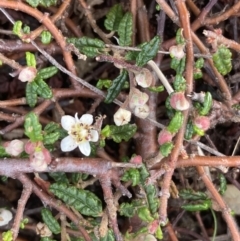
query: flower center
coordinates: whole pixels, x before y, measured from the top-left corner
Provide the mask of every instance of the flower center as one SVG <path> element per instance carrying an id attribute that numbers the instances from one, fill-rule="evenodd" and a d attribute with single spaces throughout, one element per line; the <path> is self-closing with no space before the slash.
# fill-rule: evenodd
<path id="1" fill-rule="evenodd" d="M 88 141 L 91 139 L 91 135 L 90 131 L 92 128 L 93 127 L 86 124 L 80 123 L 74 123 L 76 124 L 72 125 L 71 130 L 67 133 L 76 141 L 74 142 L 80 143 Z"/>

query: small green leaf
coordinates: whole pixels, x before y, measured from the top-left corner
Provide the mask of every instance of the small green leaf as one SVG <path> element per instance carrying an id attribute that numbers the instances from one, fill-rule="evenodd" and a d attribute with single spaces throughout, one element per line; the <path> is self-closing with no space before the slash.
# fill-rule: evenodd
<path id="1" fill-rule="evenodd" d="M 166 157 L 170 154 L 174 146 L 172 142 L 168 142 L 164 143 L 164 144 L 160 146 L 160 151 L 163 156 Z"/>
<path id="2" fill-rule="evenodd" d="M 22 21 L 16 21 L 13 26 L 13 33 L 18 36 L 21 37 L 22 35 Z"/>
<path id="3" fill-rule="evenodd" d="M 204 64 L 204 59 L 202 58 L 200 58 L 195 62 L 195 66 L 194 67 L 198 69 L 199 69 L 203 68 Z"/>
<path id="4" fill-rule="evenodd" d="M 173 84 L 174 88 L 175 91 L 178 92 L 184 92 L 186 89 L 186 82 L 185 78 L 181 75 L 177 74 L 175 77 Z"/>
<path id="5" fill-rule="evenodd" d="M 100 241 L 115 241 L 115 237 L 113 231 L 112 230 L 108 230 L 106 236 L 100 238 Z"/>
<path id="6" fill-rule="evenodd" d="M 68 185 L 69 183 L 67 176 L 65 172 L 51 172 L 53 173 L 49 173 L 49 176 L 53 178 L 55 182 L 60 183 L 64 183 Z"/>
<path id="7" fill-rule="evenodd" d="M 167 125 L 167 130 L 172 133 L 173 133 L 173 134 L 178 132 L 178 131 L 181 127 L 182 126 L 184 117 L 182 112 L 178 111 L 176 111 L 174 116 L 171 120 L 168 126 Z"/>
<path id="8" fill-rule="evenodd" d="M 121 179 L 121 180 L 126 182 L 130 180 L 132 181 L 132 186 L 135 186 L 139 184 L 140 180 L 140 175 L 139 170 L 134 168 L 131 168 L 125 172 Z"/>
<path id="9" fill-rule="evenodd" d="M 3 241 L 13 241 L 13 232 L 10 230 L 7 231 L 2 233 L 2 237 Z"/>
<path id="10" fill-rule="evenodd" d="M 117 97 L 124 85 L 125 81 L 127 81 L 128 76 L 128 72 L 126 70 L 122 70 L 121 74 L 115 79 L 113 81 L 111 86 L 108 90 L 105 100 L 105 103 L 110 103 Z"/>
<path id="11" fill-rule="evenodd" d="M 192 137 L 194 132 L 193 125 L 192 121 L 188 121 L 188 123 L 187 123 L 185 132 L 184 137 L 186 140 L 190 140 Z"/>
<path id="12" fill-rule="evenodd" d="M 41 0 L 26 0 L 27 3 L 31 6 L 35 8 L 39 5 L 40 1 Z"/>
<path id="13" fill-rule="evenodd" d="M 38 86 L 35 81 L 31 82 L 28 82 L 26 86 L 26 100 L 27 102 L 30 107 L 34 107 L 36 105 L 37 101 L 37 92 Z"/>
<path id="14" fill-rule="evenodd" d="M 189 211 L 204 211 L 209 209 L 209 207 L 210 209 L 212 205 L 211 200 L 205 200 L 205 201 L 200 203 L 194 204 L 185 204 L 181 206 L 184 210 Z"/>
<path id="15" fill-rule="evenodd" d="M 30 32 L 31 31 L 29 26 L 25 25 L 23 28 L 23 33 L 25 34 L 29 34 Z"/>
<path id="16" fill-rule="evenodd" d="M 61 232 L 61 228 L 59 224 L 55 218 L 53 216 L 50 210 L 46 208 L 43 208 L 41 211 L 42 218 L 44 222 L 48 227 L 52 233 L 57 234 L 59 234 Z"/>
<path id="17" fill-rule="evenodd" d="M 94 39 L 87 37 L 83 37 L 81 38 L 68 38 L 66 42 L 74 44 L 75 47 L 79 49 L 80 52 L 88 56 L 89 57 L 95 57 L 103 52 L 105 47 L 105 43 L 102 41 L 98 39 Z"/>
<path id="18" fill-rule="evenodd" d="M 35 79 L 35 81 L 38 86 L 37 90 L 37 94 L 41 97 L 45 98 L 46 99 L 51 99 L 53 95 L 52 92 L 52 91 L 46 82 L 42 79 L 38 77 L 38 78 Z"/>
<path id="19" fill-rule="evenodd" d="M 44 135 L 43 140 L 44 145 L 48 145 L 53 144 L 58 140 L 60 139 L 60 133 L 58 132 L 53 132 L 55 133 L 51 133 Z"/>
<path id="20" fill-rule="evenodd" d="M 214 53 L 212 58 L 214 63 L 214 64 L 220 74 L 225 75 L 229 73 L 232 69 L 232 58 L 231 60 L 232 55 L 231 51 L 227 48 L 225 46 L 221 46 L 221 48 L 220 46 L 215 54 Z"/>
<path id="21" fill-rule="evenodd" d="M 67 205 L 72 206 L 78 211 L 82 214 L 84 215 L 96 217 L 100 216 L 102 212 L 102 205 L 101 201 L 96 195 L 89 191 L 81 189 L 79 189 L 73 186 L 68 186 L 65 184 L 59 183 L 55 183 L 51 185 L 49 190 L 56 196 L 65 202 Z"/>
<path id="22" fill-rule="evenodd" d="M 179 194 L 180 197 L 186 200 L 195 200 L 193 201 L 200 200 L 204 200 L 208 199 L 208 195 L 206 193 L 198 191 L 196 191 L 189 189 L 184 189 L 180 191 Z"/>
<path id="23" fill-rule="evenodd" d="M 154 219 L 151 215 L 151 214 L 148 208 L 146 207 L 142 207 L 138 209 L 138 215 L 140 219 L 144 221 L 149 222 L 153 221 Z"/>
<path id="24" fill-rule="evenodd" d="M 41 37 L 41 42 L 44 44 L 49 44 L 51 42 L 52 36 L 50 32 L 45 30 L 43 32 L 42 30 Z"/>
<path id="25" fill-rule="evenodd" d="M 130 217 L 134 216 L 136 209 L 135 209 L 133 204 L 129 203 L 122 203 L 120 206 L 119 211 L 121 216 Z"/>
<path id="26" fill-rule="evenodd" d="M 158 36 L 156 36 L 146 44 L 141 47 L 142 50 L 138 55 L 136 59 L 136 64 L 141 67 L 146 64 L 149 60 L 153 59 L 156 56 L 158 49 L 159 51 L 160 39 Z"/>
<path id="27" fill-rule="evenodd" d="M 163 239 L 163 233 L 161 229 L 160 225 L 159 225 L 155 234 L 156 238 L 161 239 L 159 240 Z"/>
<path id="28" fill-rule="evenodd" d="M 176 37 L 176 43 L 179 44 L 185 44 L 185 40 L 182 33 L 183 31 L 183 29 L 181 28 L 177 30 Z"/>
<path id="29" fill-rule="evenodd" d="M 127 125 L 119 126 L 112 125 L 108 125 L 102 130 L 106 135 L 106 137 L 111 138 L 117 143 L 119 143 L 124 140 L 125 141 L 127 141 L 136 133 L 137 127 L 135 124 L 125 124 Z"/>
<path id="30" fill-rule="evenodd" d="M 47 67 L 38 71 L 37 76 L 38 77 L 42 78 L 43 79 L 47 79 L 53 76 L 58 72 L 58 68 L 54 66 L 49 66 L 51 67 Z"/>
<path id="31" fill-rule="evenodd" d="M 118 29 L 119 41 L 119 45 L 122 46 L 129 46 L 131 44 L 133 31 L 133 25 L 132 14 L 128 12 L 123 16 L 123 17 L 120 22 Z"/>
<path id="32" fill-rule="evenodd" d="M 97 88 L 100 89 L 106 88 L 107 90 L 112 84 L 112 80 L 104 79 L 99 79 L 99 80 L 96 85 Z"/>
<path id="33" fill-rule="evenodd" d="M 149 87 L 148 90 L 152 92 L 158 93 L 164 91 L 164 86 L 160 85 L 160 86 Z"/>
<path id="34" fill-rule="evenodd" d="M 38 3 L 42 6 L 47 8 L 51 6 L 56 6 L 57 4 L 57 0 L 40 0 L 40 3 Z"/>
<path id="35" fill-rule="evenodd" d="M 219 193 L 222 195 L 226 192 L 227 188 L 227 182 L 225 177 L 221 172 L 219 175 L 220 186 L 219 189 Z"/>
<path id="36" fill-rule="evenodd" d="M 199 110 L 199 114 L 203 116 L 207 115 L 211 109 L 212 105 L 212 96 L 210 92 L 206 92 L 204 97 L 204 101 L 201 108 Z"/>
<path id="37" fill-rule="evenodd" d="M 150 184 L 151 185 L 145 185 L 144 188 L 147 195 L 148 205 L 148 206 L 150 210 L 153 215 L 157 212 L 159 205 L 159 199 L 158 199 L 156 187 L 154 185 Z"/>
<path id="38" fill-rule="evenodd" d="M 27 66 L 34 67 L 36 68 L 36 62 L 35 55 L 29 52 L 26 52 L 26 58 Z"/>
<path id="39" fill-rule="evenodd" d="M 5 148 L 2 146 L 0 146 L 0 158 L 6 157 L 10 157 L 10 155 L 6 153 Z"/>
<path id="40" fill-rule="evenodd" d="M 195 125 L 193 125 L 193 127 L 194 133 L 195 133 L 200 136 L 204 136 L 205 133 L 204 130 L 201 129 Z"/>
<path id="41" fill-rule="evenodd" d="M 171 68 L 175 70 L 177 74 L 182 75 L 184 71 L 185 67 L 186 59 L 186 57 L 184 57 L 181 59 L 180 60 L 174 57 L 175 58 L 172 58 L 170 65 Z"/>
<path id="42" fill-rule="evenodd" d="M 121 4 L 117 4 L 113 6 L 107 14 L 104 23 L 105 28 L 110 31 L 117 31 L 121 20 L 123 16 L 123 11 L 122 6 Z"/>
<path id="43" fill-rule="evenodd" d="M 39 122 L 38 116 L 35 113 L 31 112 L 27 114 L 25 118 L 24 128 L 25 130 L 25 135 L 29 137 L 29 138 L 32 142 L 41 141 L 43 140 L 42 131 L 42 127 L 40 123 Z"/>

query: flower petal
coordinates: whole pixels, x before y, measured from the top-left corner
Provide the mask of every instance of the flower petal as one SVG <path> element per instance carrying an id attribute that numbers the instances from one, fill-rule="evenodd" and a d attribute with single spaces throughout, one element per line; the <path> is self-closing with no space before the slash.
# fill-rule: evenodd
<path id="1" fill-rule="evenodd" d="M 93 116 L 90 114 L 86 114 L 82 115 L 79 121 L 84 124 L 91 125 L 93 122 Z"/>
<path id="2" fill-rule="evenodd" d="M 72 125 L 74 125 L 76 121 L 75 122 L 75 118 L 69 115 L 64 115 L 66 116 L 62 116 L 61 120 L 61 124 L 64 129 L 68 131 L 71 129 Z"/>
<path id="3" fill-rule="evenodd" d="M 74 150 L 78 145 L 71 136 L 68 136 L 64 138 L 61 142 L 61 150 L 64 152 L 68 152 Z"/>
<path id="4" fill-rule="evenodd" d="M 98 131 L 94 130 L 91 130 L 90 132 L 91 136 L 91 140 L 89 141 L 96 142 L 97 142 L 99 138 L 99 136 Z"/>
<path id="5" fill-rule="evenodd" d="M 80 151 L 86 156 L 89 156 L 91 151 L 91 148 L 89 142 L 82 142 L 84 143 L 80 143 L 78 147 L 79 147 Z"/>

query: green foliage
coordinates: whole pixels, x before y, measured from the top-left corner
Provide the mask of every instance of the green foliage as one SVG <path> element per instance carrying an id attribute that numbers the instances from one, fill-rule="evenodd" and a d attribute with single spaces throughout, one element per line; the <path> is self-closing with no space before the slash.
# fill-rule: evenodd
<path id="1" fill-rule="evenodd" d="M 29 52 L 26 52 L 26 58 L 27 66 L 33 67 L 36 68 L 36 62 L 35 55 Z"/>
<path id="2" fill-rule="evenodd" d="M 118 77 L 114 79 L 111 86 L 108 90 L 105 100 L 105 103 L 110 103 L 117 97 L 124 85 L 125 81 L 127 81 L 128 77 L 128 72 L 126 70 L 122 70 L 122 71 Z"/>
<path id="3" fill-rule="evenodd" d="M 180 197 L 186 200 L 204 200 L 208 199 L 208 195 L 206 193 L 198 191 L 196 191 L 189 189 L 184 189 L 180 191 L 179 194 Z"/>
<path id="4" fill-rule="evenodd" d="M 25 135 L 28 136 L 32 143 L 33 142 L 42 141 L 43 139 L 42 131 L 42 127 L 40 123 L 39 124 L 39 119 L 37 115 L 35 113 L 31 112 L 27 114 L 25 118 L 24 128 L 25 130 Z"/>
<path id="5" fill-rule="evenodd" d="M 39 96 L 45 99 L 51 99 L 53 95 L 52 92 L 52 91 L 46 82 L 42 79 L 38 77 L 36 78 L 35 78 L 34 82 L 37 84 L 38 88 L 37 87 L 36 91 L 38 95 Z"/>
<path id="6" fill-rule="evenodd" d="M 0 146 L 0 158 L 6 157 L 10 157 L 10 155 L 6 153 L 5 148 L 2 146 Z"/>
<path id="7" fill-rule="evenodd" d="M 64 138 L 65 136 L 66 138 L 67 132 L 61 128 L 59 124 L 52 122 L 50 122 L 45 126 L 43 134 L 43 141 L 44 145 L 48 145 L 53 144 L 58 140 Z"/>
<path id="8" fill-rule="evenodd" d="M 47 8 L 47 7 L 54 6 L 57 4 L 57 0 L 26 0 L 27 3 L 31 6 L 36 8 L 37 7 L 40 5 Z"/>
<path id="9" fill-rule="evenodd" d="M 100 240 L 101 241 L 115 241 L 115 237 L 113 232 L 110 228 L 107 232 L 106 236 L 105 237 L 101 237 Z"/>
<path id="10" fill-rule="evenodd" d="M 7 231 L 2 233 L 2 237 L 3 241 L 13 241 L 13 232 L 10 230 Z"/>
<path id="11" fill-rule="evenodd" d="M 77 188 L 73 186 L 69 186 L 63 183 L 55 183 L 51 185 L 49 190 L 56 196 L 62 200 L 68 205 L 73 207 L 82 214 L 84 215 L 96 217 L 100 216 L 102 211 L 102 205 L 101 201 L 96 195 L 89 191 Z"/>
<path id="12" fill-rule="evenodd" d="M 34 82 L 28 82 L 26 86 L 26 99 L 27 103 L 30 107 L 34 107 L 36 105 L 37 101 L 37 90 L 38 86 L 37 86 L 36 82 L 32 81 Z"/>
<path id="13" fill-rule="evenodd" d="M 121 216 L 130 217 L 134 216 L 134 215 L 136 211 L 136 210 L 133 204 L 131 203 L 122 203 L 119 208 L 119 211 Z"/>
<path id="14" fill-rule="evenodd" d="M 42 79 L 47 79 L 53 76 L 58 72 L 58 68 L 54 66 L 49 66 L 51 67 L 47 67 L 42 69 L 38 71 L 37 76 L 38 77 Z"/>
<path id="15" fill-rule="evenodd" d="M 41 237 L 40 241 L 57 241 L 53 239 L 48 237 Z"/>
<path id="16" fill-rule="evenodd" d="M 184 117 L 182 112 L 178 111 L 176 111 L 168 126 L 167 125 L 167 130 L 172 133 L 173 133 L 173 134 L 178 132 L 178 131 L 181 127 L 183 123 Z"/>
<path id="17" fill-rule="evenodd" d="M 22 35 L 22 22 L 20 21 L 16 21 L 13 26 L 13 33 L 18 36 L 21 37 Z"/>
<path id="18" fill-rule="evenodd" d="M 44 44 L 49 44 L 51 42 L 52 36 L 50 32 L 45 30 L 43 32 L 42 30 L 41 37 L 41 42 Z"/>
<path id="19" fill-rule="evenodd" d="M 154 37 L 154 38 L 147 43 L 145 44 L 141 47 L 142 51 L 139 53 L 138 54 L 136 60 L 136 64 L 141 67 L 145 65 L 148 61 L 152 59 L 156 56 L 157 52 L 159 49 L 160 42 L 160 38 L 157 36 Z"/>
<path id="20" fill-rule="evenodd" d="M 201 129 L 195 125 L 193 125 L 193 127 L 194 133 L 195 133 L 200 136 L 204 136 L 205 133 L 204 130 Z"/>
<path id="21" fill-rule="evenodd" d="M 220 74 L 225 75 L 229 73 L 231 71 L 232 67 L 232 62 L 231 60 L 232 54 L 230 50 L 224 46 L 220 46 L 215 54 L 212 56 L 214 64 Z"/>
<path id="22" fill-rule="evenodd" d="M 185 44 L 185 40 L 182 34 L 183 30 L 182 28 L 181 28 L 177 30 L 176 37 L 176 43 L 179 44 Z"/>
<path id="23" fill-rule="evenodd" d="M 129 46 L 131 43 L 133 31 L 133 25 L 132 14 L 128 12 L 122 17 L 122 18 L 120 22 L 118 27 L 119 43 L 120 46 Z"/>
<path id="24" fill-rule="evenodd" d="M 125 172 L 121 179 L 121 180 L 126 182 L 130 180 L 132 181 L 132 186 L 135 186 L 139 184 L 140 180 L 140 174 L 138 169 L 134 168 L 131 168 Z"/>
<path id="25" fill-rule="evenodd" d="M 70 43 L 72 43 L 75 47 L 79 49 L 79 51 L 89 57 L 95 57 L 100 54 L 104 51 L 105 46 L 104 42 L 98 39 L 94 39 L 84 36 L 85 37 L 77 38 L 67 38 L 67 42 Z"/>
<path id="26" fill-rule="evenodd" d="M 219 193 L 222 195 L 226 192 L 227 188 L 227 182 L 225 177 L 221 172 L 219 175 L 219 180 L 220 184 L 219 189 Z"/>
<path id="27" fill-rule="evenodd" d="M 123 16 L 123 11 L 122 6 L 121 4 L 117 4 L 113 6 L 107 14 L 104 23 L 105 28 L 110 31 L 117 31 L 119 27 L 120 22 Z"/>
<path id="28" fill-rule="evenodd" d="M 83 181 L 87 179 L 89 175 L 84 173 L 79 173 L 79 172 L 77 173 L 71 173 L 70 178 L 70 179 L 73 184 L 77 184 L 80 180 L 84 180 Z"/>
<path id="29" fill-rule="evenodd" d="M 55 218 L 53 216 L 50 210 L 46 208 L 43 208 L 41 211 L 42 218 L 44 222 L 48 227 L 52 233 L 57 234 L 59 234 L 61 232 L 61 228 L 59 224 Z"/>
<path id="30" fill-rule="evenodd" d="M 99 80 L 96 85 L 97 88 L 100 89 L 106 88 L 107 89 L 112 85 L 112 81 L 108 79 L 99 79 Z"/>
<path id="31" fill-rule="evenodd" d="M 186 89 L 186 82 L 185 78 L 181 75 L 177 74 L 175 77 L 173 84 L 174 88 L 176 92 L 184 92 Z"/>
<path id="32" fill-rule="evenodd" d="M 203 68 L 204 64 L 204 60 L 202 57 L 200 58 L 195 62 L 195 67 L 194 65 L 195 68 L 199 69 Z"/>
<path id="33" fill-rule="evenodd" d="M 192 121 L 188 121 L 188 123 L 187 123 L 185 132 L 184 137 L 186 140 L 190 140 L 192 137 L 194 132 L 193 125 Z"/>
<path id="34" fill-rule="evenodd" d="M 152 92 L 158 93 L 164 91 L 164 86 L 160 85 L 161 86 L 157 86 L 149 87 L 148 90 Z"/>
<path id="35" fill-rule="evenodd" d="M 23 27 L 23 33 L 25 34 L 29 34 L 30 32 L 30 27 L 26 25 Z"/>
<path id="36" fill-rule="evenodd" d="M 189 211 L 204 211 L 210 209 L 212 205 L 211 200 L 206 200 L 198 203 L 192 204 L 185 204 L 181 206 L 184 210 Z"/>
<path id="37" fill-rule="evenodd" d="M 186 59 L 186 57 L 181 58 L 183 59 L 178 59 L 174 57 L 175 58 L 172 58 L 170 65 L 171 68 L 175 70 L 177 74 L 182 75 L 184 71 L 185 67 Z"/>
<path id="38" fill-rule="evenodd" d="M 131 137 L 132 138 L 135 133 L 136 133 L 137 127 L 135 124 L 125 124 L 127 125 L 120 126 L 110 125 L 106 125 L 103 130 L 102 128 L 101 135 L 105 138 L 111 138 L 117 143 L 119 143 L 124 140 L 124 141 L 128 141 Z"/>
<path id="39" fill-rule="evenodd" d="M 206 92 L 204 98 L 204 102 L 201 104 L 196 106 L 200 115 L 204 116 L 208 114 L 211 109 L 212 105 L 212 96 L 210 92 Z"/>
<path id="40" fill-rule="evenodd" d="M 201 68 L 203 68 L 204 64 L 204 60 L 203 58 L 199 58 L 195 63 L 194 68 L 194 79 L 198 79 L 202 78 L 203 74 Z"/>
<path id="41" fill-rule="evenodd" d="M 140 219 L 144 221 L 149 222 L 153 221 L 154 219 L 151 215 L 151 214 L 148 208 L 146 206 L 144 207 L 139 208 L 137 212 L 138 212 L 138 215 Z"/>
<path id="42" fill-rule="evenodd" d="M 53 178 L 56 183 L 64 183 L 68 185 L 69 185 L 69 181 L 67 177 L 66 173 L 62 172 L 53 172 L 51 173 L 50 171 L 49 176 Z"/>
<path id="43" fill-rule="evenodd" d="M 28 218 L 25 218 L 21 220 L 20 224 L 20 228 L 23 229 L 24 229 L 26 224 L 29 222 Z"/>
<path id="44" fill-rule="evenodd" d="M 174 146 L 172 142 L 167 142 L 163 144 L 160 146 L 160 151 L 163 156 L 166 157 L 170 154 Z"/>

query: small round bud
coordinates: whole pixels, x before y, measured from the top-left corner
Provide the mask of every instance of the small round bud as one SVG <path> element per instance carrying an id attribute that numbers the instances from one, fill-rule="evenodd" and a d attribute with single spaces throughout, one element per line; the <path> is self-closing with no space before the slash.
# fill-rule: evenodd
<path id="1" fill-rule="evenodd" d="M 125 109 L 121 108 L 120 107 L 116 113 L 115 113 L 113 117 L 114 117 L 114 122 L 117 126 L 121 126 L 129 123 L 131 119 L 131 112 Z"/>
<path id="2" fill-rule="evenodd" d="M 210 121 L 209 117 L 205 116 L 198 116 L 194 121 L 194 125 L 195 125 L 200 129 L 204 131 L 208 130 L 210 127 Z"/>
<path id="3" fill-rule="evenodd" d="M 32 82 L 35 78 L 37 74 L 37 69 L 34 67 L 27 67 L 23 68 L 20 72 L 20 73 L 18 77 L 19 80 L 23 82 Z"/>
<path id="4" fill-rule="evenodd" d="M 170 98 L 170 103 L 171 107 L 175 109 L 175 110 L 182 111 L 187 110 L 190 106 L 190 105 L 183 92 L 176 92 L 172 94 Z"/>
<path id="5" fill-rule="evenodd" d="M 174 134 L 173 134 L 166 129 L 162 129 L 164 130 L 161 130 L 158 136 L 158 141 L 159 145 L 163 145 L 164 143 L 171 142 L 173 137 L 174 137 Z"/>
<path id="6" fill-rule="evenodd" d="M 153 81 L 153 77 L 151 73 L 148 69 L 143 69 L 140 73 L 136 74 L 135 79 L 136 77 L 136 81 L 138 85 L 144 88 L 146 88 L 150 86 L 151 86 L 151 85 Z"/>
<path id="7" fill-rule="evenodd" d="M 141 106 L 136 106 L 134 110 L 134 115 L 138 117 L 143 119 L 147 118 L 150 112 L 149 106 L 145 104 Z"/>
<path id="8" fill-rule="evenodd" d="M 9 155 L 13 156 L 17 156 L 21 154 L 24 150 L 24 143 L 20 140 L 16 140 L 18 139 L 14 140 L 13 140 L 9 142 L 7 142 L 4 144 L 5 150 Z"/>
<path id="9" fill-rule="evenodd" d="M 171 46 L 169 49 L 170 55 L 172 58 L 174 57 L 179 60 L 183 58 L 185 56 L 185 52 L 183 50 L 185 46 L 186 45 L 173 45 L 175 46 Z"/>

